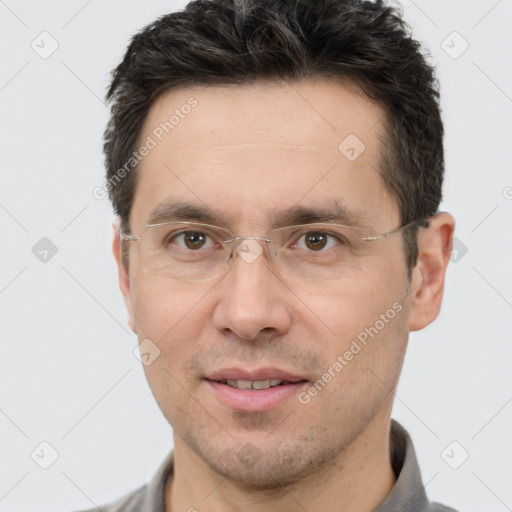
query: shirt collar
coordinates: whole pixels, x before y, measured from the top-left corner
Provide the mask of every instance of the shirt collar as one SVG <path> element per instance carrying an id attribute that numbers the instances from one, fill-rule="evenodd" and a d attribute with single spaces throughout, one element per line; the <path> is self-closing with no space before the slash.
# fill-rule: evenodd
<path id="1" fill-rule="evenodd" d="M 392 419 L 390 433 L 390 447 L 391 461 L 396 480 L 395 484 L 386 498 L 374 512 L 396 512 L 431 511 L 431 506 L 429 502 L 422 482 L 420 470 L 413 445 L 410 437 L 408 433 L 397 421 Z"/>

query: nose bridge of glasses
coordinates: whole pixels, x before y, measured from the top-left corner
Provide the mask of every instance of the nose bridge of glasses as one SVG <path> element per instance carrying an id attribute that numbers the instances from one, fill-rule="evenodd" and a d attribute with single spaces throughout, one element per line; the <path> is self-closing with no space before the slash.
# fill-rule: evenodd
<path id="1" fill-rule="evenodd" d="M 233 261 L 238 254 L 246 263 L 253 263 L 263 252 L 267 253 L 267 257 L 275 257 L 277 254 L 277 247 L 273 247 L 277 240 L 263 237 L 251 236 L 239 236 L 223 242 L 229 246 L 228 261 Z"/>

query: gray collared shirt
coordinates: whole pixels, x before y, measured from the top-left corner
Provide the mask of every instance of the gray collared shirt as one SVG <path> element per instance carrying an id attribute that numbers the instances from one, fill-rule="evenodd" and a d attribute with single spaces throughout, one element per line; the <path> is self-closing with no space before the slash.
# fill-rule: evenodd
<path id="1" fill-rule="evenodd" d="M 375 512 L 457 512 L 452 508 L 429 501 L 425 492 L 421 477 L 420 471 L 412 442 L 406 430 L 396 420 L 391 420 L 390 445 L 392 466 L 397 479 L 391 491 Z M 167 479 L 173 474 L 173 452 L 170 452 L 150 482 L 113 503 L 100 507 L 102 512 L 165 512 L 165 490 Z M 97 512 L 96 508 L 86 512 Z"/>

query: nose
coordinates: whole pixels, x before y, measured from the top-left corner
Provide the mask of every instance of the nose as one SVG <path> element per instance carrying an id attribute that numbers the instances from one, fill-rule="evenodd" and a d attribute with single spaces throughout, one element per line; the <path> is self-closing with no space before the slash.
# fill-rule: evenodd
<path id="1" fill-rule="evenodd" d="M 220 288 L 220 298 L 215 310 L 213 322 L 215 327 L 224 334 L 231 333 L 242 339 L 253 340 L 263 332 L 276 336 L 286 333 L 291 325 L 290 293 L 272 268 L 268 261 L 262 246 L 265 242 L 253 240 L 244 240 L 236 249 L 231 269 Z"/>

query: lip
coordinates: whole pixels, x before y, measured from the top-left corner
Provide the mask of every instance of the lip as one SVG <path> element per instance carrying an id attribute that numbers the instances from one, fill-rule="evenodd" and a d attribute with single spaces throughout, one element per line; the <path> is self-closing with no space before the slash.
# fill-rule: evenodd
<path id="1" fill-rule="evenodd" d="M 307 380 L 306 377 L 291 373 L 277 368 L 271 367 L 250 370 L 234 367 L 218 370 L 205 376 L 206 379 L 211 381 L 234 380 L 246 380 L 255 381 L 275 379 L 291 382 L 296 382 L 304 380 Z"/>
<path id="2" fill-rule="evenodd" d="M 265 412 L 275 409 L 287 400 L 297 395 L 304 386 L 308 385 L 308 380 L 304 377 L 275 368 L 263 368 L 252 370 L 247 370 L 239 368 L 226 368 L 209 374 L 205 379 L 206 384 L 210 387 L 217 399 L 224 405 L 233 410 L 253 412 Z M 232 380 L 243 380 L 256 381 L 278 379 L 286 382 L 286 384 L 260 390 L 237 389 L 219 381 Z"/>

